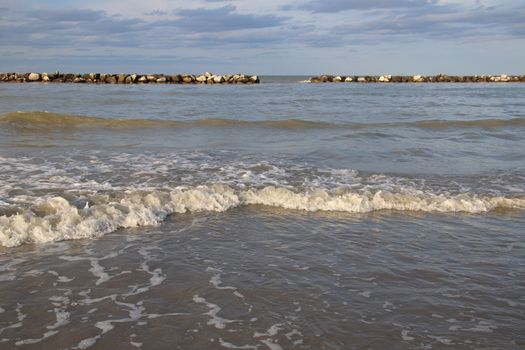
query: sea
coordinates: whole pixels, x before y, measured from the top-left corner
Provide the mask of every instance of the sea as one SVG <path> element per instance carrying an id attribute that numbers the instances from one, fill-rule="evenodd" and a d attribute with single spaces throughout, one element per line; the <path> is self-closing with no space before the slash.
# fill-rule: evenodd
<path id="1" fill-rule="evenodd" d="M 0 84 L 0 349 L 366 349 L 525 349 L 525 84 L 306 84 L 303 77 L 266 77 L 257 85 L 186 85 Z"/>

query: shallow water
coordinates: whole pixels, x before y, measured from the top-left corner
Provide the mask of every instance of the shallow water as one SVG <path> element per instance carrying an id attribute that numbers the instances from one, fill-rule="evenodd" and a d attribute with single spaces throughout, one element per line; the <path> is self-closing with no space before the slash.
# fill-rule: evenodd
<path id="1" fill-rule="evenodd" d="M 3 84 L 0 88 L 0 348 L 70 349 L 81 348 L 105 349 L 118 342 L 122 348 L 358 349 L 525 348 L 525 276 L 525 151 L 525 86 L 520 84 L 366 85 L 351 84 L 309 85 L 295 82 L 302 79 L 273 77 L 256 86 L 123 86 Z"/>

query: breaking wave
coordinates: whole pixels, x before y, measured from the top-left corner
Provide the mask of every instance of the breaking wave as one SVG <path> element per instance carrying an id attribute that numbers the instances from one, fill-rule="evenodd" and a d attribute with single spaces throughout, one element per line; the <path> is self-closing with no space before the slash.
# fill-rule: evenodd
<path id="1" fill-rule="evenodd" d="M 442 129 L 475 128 L 490 129 L 517 126 L 525 126 L 525 118 L 521 117 L 508 119 L 451 120 L 443 119 L 425 120 L 406 122 L 382 123 L 336 123 L 295 119 L 267 120 L 241 120 L 222 118 L 208 118 L 192 120 L 131 119 L 114 119 L 86 116 L 53 113 L 40 111 L 14 112 L 0 114 L 0 124 L 16 129 L 33 130 L 98 128 L 126 129 L 149 128 L 182 128 L 205 127 L 240 128 L 251 128 L 304 129 L 335 129 L 400 128 L 407 127 L 438 130 Z"/>
<path id="2" fill-rule="evenodd" d="M 499 209 L 525 209 L 525 198 L 520 197 L 484 196 L 469 193 L 453 195 L 432 193 L 416 190 L 399 190 L 395 191 L 377 190 L 353 190 L 341 187 L 333 189 L 313 188 L 302 190 L 296 190 L 272 186 L 238 189 L 228 186 L 218 184 L 189 187 L 179 187 L 169 190 L 133 191 L 118 191 L 112 194 L 100 195 L 81 202 L 72 202 L 60 196 L 41 200 L 32 207 L 12 215 L 0 216 L 0 242 L 3 246 L 12 247 L 27 243 L 42 243 L 73 239 L 95 238 L 122 228 L 157 225 L 169 215 L 179 213 L 206 211 L 222 212 L 235 207 L 251 205 L 260 205 L 295 210 L 314 211 L 335 211 L 351 213 L 364 213 L 383 210 L 429 212 L 452 212 L 481 213 Z"/>

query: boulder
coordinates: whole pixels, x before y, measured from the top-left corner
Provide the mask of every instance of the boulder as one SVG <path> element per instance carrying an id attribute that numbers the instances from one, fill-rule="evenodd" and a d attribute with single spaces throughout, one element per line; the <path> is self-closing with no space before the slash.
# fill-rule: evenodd
<path id="1" fill-rule="evenodd" d="M 195 79 L 191 76 L 187 75 L 183 76 L 182 77 L 182 82 L 188 84 L 188 83 L 192 83 L 194 80 Z"/>
<path id="2" fill-rule="evenodd" d="M 353 77 L 349 76 L 347 77 L 346 77 L 344 81 L 348 83 L 351 82 L 353 82 Z"/>
<path id="3" fill-rule="evenodd" d="M 163 76 L 159 78 L 156 80 L 156 83 L 166 83 L 167 81 L 166 77 Z"/>
<path id="4" fill-rule="evenodd" d="M 36 73 L 31 73 L 29 74 L 27 79 L 30 81 L 39 81 L 40 79 L 40 74 Z"/>
<path id="5" fill-rule="evenodd" d="M 145 76 L 140 76 L 140 78 L 138 80 L 139 83 L 147 83 L 148 81 L 147 77 Z"/>
<path id="6" fill-rule="evenodd" d="M 212 76 L 212 79 L 214 83 L 219 83 L 219 84 L 224 82 L 224 77 L 219 75 L 214 75 L 216 76 Z"/>

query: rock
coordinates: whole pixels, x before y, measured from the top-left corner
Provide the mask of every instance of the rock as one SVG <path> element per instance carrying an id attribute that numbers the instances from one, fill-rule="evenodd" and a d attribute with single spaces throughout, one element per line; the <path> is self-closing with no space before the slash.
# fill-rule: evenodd
<path id="1" fill-rule="evenodd" d="M 333 78 L 333 82 L 334 82 L 338 83 L 343 81 L 343 78 L 340 76 L 336 76 Z"/>
<path id="2" fill-rule="evenodd" d="M 392 76 L 390 75 L 383 75 L 379 77 L 377 81 L 382 82 L 390 82 L 392 78 Z"/>
<path id="3" fill-rule="evenodd" d="M 196 81 L 200 83 L 205 83 L 207 81 L 208 77 L 204 74 L 196 77 Z"/>
<path id="4" fill-rule="evenodd" d="M 31 81 L 54 82 L 77 83 L 97 83 L 120 84 L 147 83 L 196 83 L 194 82 L 213 84 L 251 84 L 260 83 L 260 78 L 256 75 L 246 75 L 242 74 L 228 75 L 219 75 L 206 72 L 200 76 L 188 75 L 175 75 L 151 74 L 143 75 L 118 73 L 116 74 L 85 73 L 81 74 L 62 74 L 57 71 L 51 74 L 45 73 L 0 73 L 0 82 L 20 82 Z M 343 76 L 335 76 L 325 75 L 315 79 L 311 79 L 311 81 L 334 82 L 341 82 L 347 79 Z M 511 80 L 512 76 L 507 79 Z"/>
<path id="5" fill-rule="evenodd" d="M 40 80 L 40 74 L 36 73 L 30 73 L 28 76 L 28 80 L 31 81 L 36 81 Z"/>
<path id="6" fill-rule="evenodd" d="M 357 80 L 357 82 L 362 82 L 360 83 L 366 82 L 366 78 L 364 77 L 358 77 Z"/>
<path id="7" fill-rule="evenodd" d="M 420 75 L 416 75 L 412 77 L 412 81 L 415 82 L 421 82 L 423 81 L 423 77 Z"/>
<path id="8" fill-rule="evenodd" d="M 215 75 L 216 76 L 212 76 L 212 78 L 213 82 L 218 83 L 219 83 L 219 84 L 224 82 L 224 78 L 223 76 L 219 76 Z"/>
<path id="9" fill-rule="evenodd" d="M 194 80 L 192 76 L 184 75 L 186 76 L 182 76 L 182 82 L 188 84 L 188 83 L 192 83 Z"/>
<path id="10" fill-rule="evenodd" d="M 353 82 L 353 77 L 349 76 L 347 77 L 346 77 L 344 81 L 348 83 L 351 82 Z"/>

